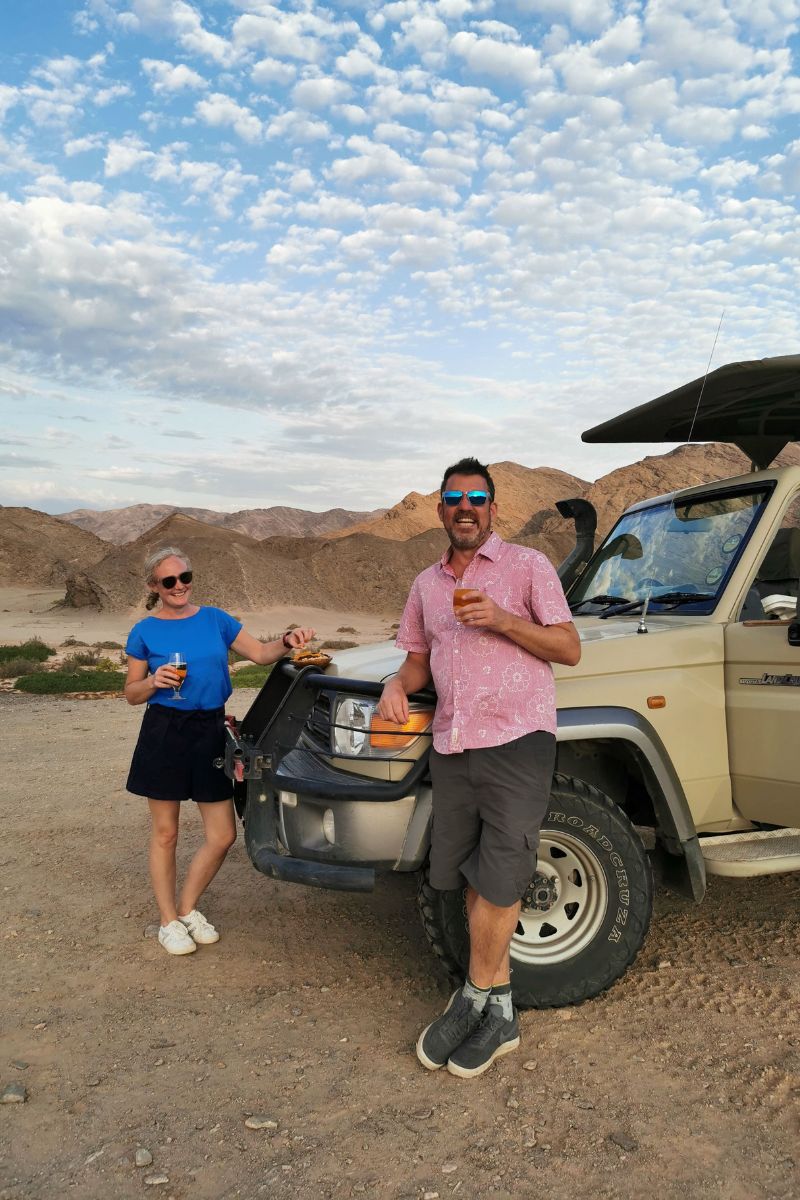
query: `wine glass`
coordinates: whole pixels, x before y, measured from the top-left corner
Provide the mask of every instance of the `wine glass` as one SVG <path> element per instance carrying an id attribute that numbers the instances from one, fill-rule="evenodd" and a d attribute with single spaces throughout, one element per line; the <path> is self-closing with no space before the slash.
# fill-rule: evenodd
<path id="1" fill-rule="evenodd" d="M 458 617 L 460 609 L 466 604 L 470 602 L 471 594 L 475 590 L 464 583 L 463 579 L 458 579 L 455 584 L 455 588 L 453 594 L 453 609 L 456 616 Z"/>
<path id="2" fill-rule="evenodd" d="M 184 699 L 180 694 L 180 689 L 187 674 L 188 669 L 186 660 L 183 652 L 174 652 L 169 655 L 168 665 L 179 674 L 179 681 L 173 688 L 173 699 L 182 701 Z"/>

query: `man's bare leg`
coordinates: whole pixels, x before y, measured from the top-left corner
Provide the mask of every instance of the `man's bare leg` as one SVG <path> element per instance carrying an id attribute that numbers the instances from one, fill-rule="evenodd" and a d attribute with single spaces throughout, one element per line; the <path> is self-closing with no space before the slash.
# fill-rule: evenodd
<path id="1" fill-rule="evenodd" d="M 519 901 L 510 907 L 497 906 L 484 899 L 472 887 L 468 885 L 466 899 L 470 938 L 469 977 L 476 987 L 486 989 L 507 983 L 510 978 L 510 942 L 518 922 L 521 905 Z"/>

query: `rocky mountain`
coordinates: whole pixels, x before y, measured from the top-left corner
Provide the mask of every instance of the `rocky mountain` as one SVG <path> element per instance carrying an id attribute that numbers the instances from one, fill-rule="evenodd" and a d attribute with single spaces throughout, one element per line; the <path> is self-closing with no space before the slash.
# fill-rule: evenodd
<path id="1" fill-rule="evenodd" d="M 133 542 L 111 550 L 92 569 L 75 572 L 67 582 L 66 603 L 73 607 L 92 607 L 104 610 L 121 610 L 142 606 L 148 592 L 142 575 L 143 562 L 155 547 L 176 544 L 190 557 L 195 577 L 195 595 L 199 602 L 217 605 L 235 612 L 256 610 L 278 605 L 329 607 L 375 612 L 391 612 L 402 608 L 411 579 L 443 551 L 446 540 L 441 530 L 433 530 L 401 543 L 361 533 L 333 540 L 317 538 L 256 540 L 240 533 L 210 526 L 180 514 L 173 514 Z"/>
<path id="2" fill-rule="evenodd" d="M 589 485 L 586 481 L 556 469 L 544 467 L 528 468 L 512 462 L 503 462 L 489 466 L 495 485 L 498 514 L 495 526 L 503 538 L 514 538 L 534 513 L 547 508 L 552 509 L 556 500 L 561 498 L 582 495 Z M 392 540 L 406 540 L 428 530 L 441 528 L 436 511 L 440 493 L 436 491 L 424 495 L 413 491 L 397 504 L 376 518 L 359 524 L 343 532 L 349 534 L 361 532 Z"/>
<path id="3" fill-rule="evenodd" d="M 0 585 L 15 586 L 56 587 L 64 584 L 69 574 L 90 569 L 102 559 L 108 550 L 108 545 L 92 534 L 81 529 L 67 526 L 54 517 L 26 507 L 0 507 Z"/>
<path id="4" fill-rule="evenodd" d="M 66 523 L 28 510 L 0 510 L 0 566 L 7 570 L 46 529 L 43 554 L 34 562 L 32 555 L 16 580 L 40 583 L 67 575 L 66 604 L 116 610 L 142 607 L 146 592 L 141 565 L 156 546 L 175 543 L 189 554 L 195 571 L 197 600 L 237 611 L 257 610 L 285 604 L 384 613 L 399 613 L 414 575 L 442 554 L 446 541 L 435 513 L 437 494 L 411 493 L 391 509 L 348 530 L 305 537 L 278 535 L 263 538 L 173 511 L 129 543 L 112 547 Z M 598 510 L 598 537 L 604 536 L 622 510 L 634 501 L 748 471 L 748 460 L 731 445 L 689 445 L 613 471 L 592 484 L 551 468 L 528 468 L 509 462 L 492 465 L 497 488 L 499 532 L 508 539 L 539 548 L 557 564 L 573 546 L 573 527 L 555 511 L 555 500 L 584 495 Z M 793 444 L 780 455 L 779 463 L 800 465 L 800 445 Z M 25 531 L 16 531 L 10 514 L 27 513 Z M 66 530 L 90 541 L 60 546 Z"/>
<path id="5" fill-rule="evenodd" d="M 625 508 L 634 502 L 710 481 L 747 473 L 750 466 L 749 459 L 733 445 L 722 443 L 682 445 L 664 455 L 648 456 L 638 462 L 615 470 L 587 486 L 582 495 L 594 505 L 598 518 L 596 545 L 605 536 Z M 542 509 L 532 517 L 513 540 L 545 549 L 554 562 L 560 562 L 574 545 L 574 530 L 571 522 L 565 521 L 554 508 Z M 790 444 L 775 461 L 781 466 L 800 465 L 800 444 Z"/>
<path id="6" fill-rule="evenodd" d="M 115 510 L 78 509 L 59 515 L 58 519 L 86 530 L 107 541 L 120 545 L 134 541 L 171 515 L 180 514 L 205 523 L 236 531 L 257 539 L 274 536 L 299 537 L 328 535 L 383 515 L 383 509 L 366 512 L 353 511 L 337 508 L 318 513 L 284 506 L 240 510 L 230 513 L 200 508 L 150 504 L 138 504 Z"/>

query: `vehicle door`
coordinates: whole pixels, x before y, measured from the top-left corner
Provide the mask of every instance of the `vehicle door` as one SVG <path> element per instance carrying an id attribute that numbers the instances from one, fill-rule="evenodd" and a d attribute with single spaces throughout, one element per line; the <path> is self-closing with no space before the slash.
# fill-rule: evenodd
<path id="1" fill-rule="evenodd" d="M 800 646 L 789 643 L 789 628 L 797 619 L 798 580 L 800 576 L 800 502 L 792 503 L 784 523 L 762 561 L 738 622 L 728 624 L 725 635 L 725 666 L 726 700 L 733 800 L 739 812 L 752 821 L 800 828 Z"/>

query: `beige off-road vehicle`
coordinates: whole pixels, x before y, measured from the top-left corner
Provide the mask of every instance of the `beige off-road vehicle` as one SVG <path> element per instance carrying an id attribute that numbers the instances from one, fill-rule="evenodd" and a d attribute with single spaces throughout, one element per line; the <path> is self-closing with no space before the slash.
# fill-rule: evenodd
<path id="1" fill-rule="evenodd" d="M 700 902 L 710 873 L 739 878 L 800 869 L 800 625 L 796 608 L 800 573 L 800 468 L 769 468 L 785 444 L 800 437 L 800 356 L 732 364 L 584 434 L 584 441 L 733 441 L 754 461 L 752 473 L 635 503 L 593 552 L 593 510 L 584 500 L 566 501 L 558 507 L 576 521 L 577 547 L 559 569 L 582 641 L 582 660 L 576 669 L 557 668 L 558 760 L 550 808 L 543 825 L 536 872 L 530 881 L 512 948 L 515 996 L 521 1005 L 539 1007 L 577 1003 L 600 992 L 623 974 L 644 942 L 651 914 L 653 866 L 660 882 Z M 270 877 L 330 888 L 369 890 L 378 871 L 421 871 L 419 905 L 431 946 L 454 974 L 464 971 L 468 948 L 463 893 L 434 891 L 426 879 L 432 792 L 427 763 L 434 698 L 429 692 L 412 697 L 411 722 L 402 731 L 381 721 L 376 710 L 382 683 L 404 658 L 390 643 L 338 653 L 326 671 L 283 665 L 275 670 L 239 728 L 232 728 L 226 757 L 252 863 Z"/>

